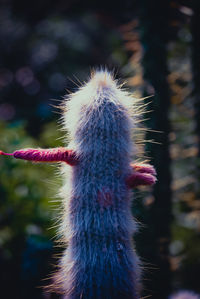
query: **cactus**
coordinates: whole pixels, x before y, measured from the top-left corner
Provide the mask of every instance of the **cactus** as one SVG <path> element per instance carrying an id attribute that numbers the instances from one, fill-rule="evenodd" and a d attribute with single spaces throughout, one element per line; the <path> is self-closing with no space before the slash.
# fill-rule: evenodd
<path id="1" fill-rule="evenodd" d="M 151 185 L 155 183 L 155 170 L 151 165 L 131 164 L 131 157 L 135 151 L 135 147 L 131 139 L 131 131 L 135 129 L 134 116 L 130 117 L 134 99 L 118 85 L 109 72 L 105 71 L 98 71 L 92 75 L 88 83 L 83 86 L 65 101 L 63 113 L 64 128 L 70 133 L 70 150 L 63 148 L 43 150 L 39 149 L 29 149 L 19 150 L 11 154 L 16 158 L 40 162 L 68 162 L 63 164 L 62 172 L 64 180 L 64 185 L 61 191 L 61 195 L 63 199 L 63 214 L 61 226 L 62 240 L 67 247 L 60 261 L 59 269 L 54 278 L 53 284 L 54 288 L 62 292 L 64 299 L 138 299 L 140 291 L 140 262 L 132 243 L 132 235 L 136 231 L 137 225 L 131 214 L 130 205 L 130 189 L 140 185 Z M 1 151 L 2 156 L 7 154 Z"/>

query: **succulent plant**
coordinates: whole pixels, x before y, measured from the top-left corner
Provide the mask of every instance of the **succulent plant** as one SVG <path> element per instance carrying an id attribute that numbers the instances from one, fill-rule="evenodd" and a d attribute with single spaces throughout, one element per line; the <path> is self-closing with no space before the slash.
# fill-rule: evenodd
<path id="1" fill-rule="evenodd" d="M 61 193 L 63 200 L 63 209 L 61 225 L 62 242 L 67 246 L 60 261 L 59 270 L 55 275 L 53 281 L 54 288 L 63 293 L 63 298 L 68 299 L 132 299 L 139 299 L 140 287 L 140 261 L 134 249 L 132 237 L 137 227 L 136 223 L 132 216 L 130 206 L 130 189 L 140 185 L 151 185 L 155 183 L 155 171 L 152 166 L 144 164 L 132 164 L 130 160 L 134 157 L 135 146 L 131 138 L 131 131 L 135 129 L 136 111 L 134 115 L 134 100 L 127 91 L 120 87 L 109 72 L 101 70 L 91 74 L 91 79 L 76 92 L 68 97 L 64 103 L 63 116 L 64 127 L 68 132 L 71 140 L 68 148 L 46 149 L 27 149 L 15 151 L 12 155 L 17 158 L 40 162 L 63 162 L 62 172 L 64 183 Z M 2 156 L 7 154 L 1 151 Z"/>

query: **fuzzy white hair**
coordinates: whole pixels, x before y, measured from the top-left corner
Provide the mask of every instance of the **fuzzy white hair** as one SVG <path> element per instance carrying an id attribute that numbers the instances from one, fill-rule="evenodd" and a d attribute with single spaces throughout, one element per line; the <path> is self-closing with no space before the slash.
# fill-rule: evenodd
<path id="1" fill-rule="evenodd" d="M 76 299 L 81 298 L 94 299 L 134 299 L 139 298 L 139 287 L 140 273 L 139 260 L 133 248 L 132 236 L 136 229 L 136 223 L 131 215 L 130 202 L 130 192 L 125 183 L 125 179 L 130 173 L 131 156 L 134 151 L 134 145 L 131 139 L 131 130 L 135 127 L 134 120 L 131 116 L 131 108 L 133 104 L 133 100 L 127 92 L 121 89 L 110 73 L 106 71 L 98 71 L 92 75 L 89 81 L 67 99 L 63 116 L 63 122 L 70 135 L 70 148 L 74 150 L 79 158 L 79 164 L 71 168 L 66 165 L 63 170 L 65 182 L 61 192 L 63 200 L 63 220 L 61 228 L 64 242 L 68 244 L 60 263 L 61 268 L 55 279 L 55 284 L 59 284 L 64 293 L 64 299 Z"/>

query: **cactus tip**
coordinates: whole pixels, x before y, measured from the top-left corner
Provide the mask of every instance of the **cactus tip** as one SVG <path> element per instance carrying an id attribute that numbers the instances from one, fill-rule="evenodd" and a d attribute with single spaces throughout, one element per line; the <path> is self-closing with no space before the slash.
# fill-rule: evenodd
<path id="1" fill-rule="evenodd" d="M 109 72 L 100 70 L 101 71 L 96 72 L 94 76 L 93 77 L 92 83 L 96 86 L 99 87 L 104 87 L 108 86 L 113 85 L 114 82 L 113 81 L 111 74 Z"/>

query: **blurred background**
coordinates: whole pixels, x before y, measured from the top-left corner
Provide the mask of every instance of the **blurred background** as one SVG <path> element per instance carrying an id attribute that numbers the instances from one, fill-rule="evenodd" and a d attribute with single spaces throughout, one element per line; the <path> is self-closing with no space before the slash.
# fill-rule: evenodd
<path id="1" fill-rule="evenodd" d="M 151 157 L 151 163 L 156 167 L 159 183 L 151 190 L 139 190 L 133 205 L 133 214 L 141 224 L 139 232 L 135 237 L 136 247 L 144 265 L 143 284 L 143 294 L 144 298 L 162 299 L 167 298 L 169 294 L 179 289 L 189 289 L 200 293 L 200 187 L 199 183 L 200 169 L 200 2 L 196 0 L 187 1 L 183 0 L 124 0 L 119 3 L 115 1 L 67 0 L 48 1 L 2 0 L 0 6 L 0 87 L 1 91 L 0 104 L 0 148 L 7 152 L 26 147 L 54 147 L 63 145 L 62 132 L 59 131 L 59 111 L 56 107 L 66 93 L 76 91 L 80 81 L 87 80 L 92 67 L 105 66 L 114 71 L 117 77 L 125 79 L 128 87 L 136 97 L 154 96 L 144 100 L 149 112 L 145 116 L 144 124 L 148 129 L 145 138 L 145 156 Z M 53 270 L 62 249 L 55 246 L 56 222 L 59 206 L 57 195 L 61 182 L 57 169 L 51 165 L 40 164 L 36 165 L 4 157 L 0 159 L 0 278 L 1 298 L 18 298 L 22 299 L 59 298 L 57 294 L 45 294 L 42 287 L 47 283 L 46 279 Z"/>

